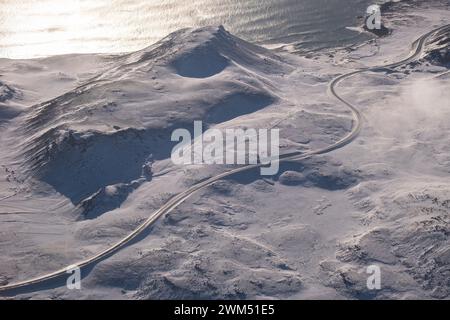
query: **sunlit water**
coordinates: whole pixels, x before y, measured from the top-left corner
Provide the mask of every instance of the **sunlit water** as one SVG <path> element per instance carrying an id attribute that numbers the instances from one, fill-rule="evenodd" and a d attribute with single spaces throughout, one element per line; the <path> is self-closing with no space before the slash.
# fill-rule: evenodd
<path id="1" fill-rule="evenodd" d="M 250 41 L 261 43 L 297 43 L 299 48 L 314 48 L 337 45 L 358 41 L 361 36 L 345 28 L 357 24 L 357 17 L 363 15 L 366 9 L 375 0 L 187 0 L 50 0 L 0 0 L 0 57 L 17 58 L 26 58 L 71 53 L 108 53 L 133 51 L 148 46 L 169 33 L 180 28 L 222 24 L 231 32 Z"/>

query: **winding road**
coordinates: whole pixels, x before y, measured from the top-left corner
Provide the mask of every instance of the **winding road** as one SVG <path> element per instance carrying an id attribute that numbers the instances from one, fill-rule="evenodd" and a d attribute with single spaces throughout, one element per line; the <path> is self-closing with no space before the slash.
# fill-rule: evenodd
<path id="1" fill-rule="evenodd" d="M 10 284 L 4 286 L 0 286 L 0 292 L 6 293 L 13 290 L 29 287 L 33 285 L 43 284 L 48 281 L 58 278 L 68 276 L 67 271 L 76 267 L 83 268 L 93 265 L 103 259 L 113 254 L 123 247 L 128 244 L 158 220 L 162 216 L 170 212 L 198 191 L 203 189 L 224 178 L 249 170 L 262 167 L 262 164 L 257 164 L 240 167 L 223 173 L 198 183 L 186 190 L 173 197 L 155 212 L 135 230 L 113 245 L 99 253 L 91 257 L 50 273 L 26 280 Z M 442 32 L 450 31 L 450 25 L 446 25 L 435 29 L 423 35 L 413 43 L 411 51 L 408 57 L 400 61 L 382 66 L 371 67 L 360 69 L 338 76 L 329 83 L 328 89 L 329 93 L 350 109 L 354 118 L 352 129 L 347 135 L 335 143 L 324 148 L 311 151 L 306 153 L 298 151 L 281 155 L 277 162 L 294 161 L 304 160 L 316 155 L 325 154 L 341 148 L 355 140 L 361 131 L 362 125 L 362 116 L 359 110 L 352 104 L 339 95 L 336 91 L 337 86 L 344 80 L 360 73 L 369 72 L 381 71 L 408 63 L 418 58 L 422 52 L 427 40 L 432 36 Z"/>

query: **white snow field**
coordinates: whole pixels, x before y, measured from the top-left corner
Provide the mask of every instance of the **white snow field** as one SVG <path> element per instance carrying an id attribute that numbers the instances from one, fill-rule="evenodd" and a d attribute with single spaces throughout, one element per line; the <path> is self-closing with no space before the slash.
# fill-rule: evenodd
<path id="1" fill-rule="evenodd" d="M 280 128 L 281 153 L 316 150 L 334 144 L 351 131 L 355 123 L 351 110 L 327 92 L 329 82 L 339 75 L 370 66 L 384 65 L 402 60 L 410 53 L 412 43 L 425 33 L 450 23 L 450 8 L 447 2 L 398 3 L 384 17 L 393 34 L 350 47 L 321 50 L 303 56 L 256 46 L 230 34 L 222 26 L 178 30 L 148 48 L 128 54 L 112 55 L 77 54 L 26 60 L 0 59 L 0 294 L 2 298 L 109 299 L 414 299 L 448 299 L 450 294 L 450 251 L 449 228 L 450 198 L 450 28 L 429 36 L 419 57 L 402 65 L 357 74 L 341 82 L 336 90 L 360 110 L 364 117 L 361 133 L 355 141 L 335 151 L 305 160 L 281 162 L 279 175 L 262 177 L 257 169 L 230 176 L 198 191 L 118 250 L 82 269 L 82 290 L 67 290 L 64 279 L 51 279 L 4 292 L 1 288 L 51 273 L 94 256 L 126 237 L 174 196 L 201 181 L 227 171 L 233 166 L 173 165 L 169 154 L 176 143 L 169 140 L 174 128 L 192 129 L 194 120 L 202 120 L 207 128 Z M 368 265 L 381 267 L 381 290 L 370 290 L 366 285 Z"/>

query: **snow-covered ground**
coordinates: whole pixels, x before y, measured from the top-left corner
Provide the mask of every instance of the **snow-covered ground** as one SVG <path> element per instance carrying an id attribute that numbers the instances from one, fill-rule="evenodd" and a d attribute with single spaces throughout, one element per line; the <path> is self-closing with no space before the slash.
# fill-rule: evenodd
<path id="1" fill-rule="evenodd" d="M 327 85 L 335 76 L 363 67 L 398 61 L 408 54 L 413 40 L 434 28 L 447 24 L 450 16 L 449 4 L 400 4 L 384 18 L 394 33 L 357 46 L 319 51 L 304 55 L 269 50 L 246 42 L 217 27 L 179 30 L 148 48 L 126 55 L 70 55 L 30 60 L 0 60 L 0 286 L 46 274 L 92 256 L 125 237 L 172 196 L 203 180 L 230 168 L 223 166 L 174 166 L 170 159 L 172 131 L 177 128 L 192 129 L 194 120 L 201 120 L 210 128 L 280 128 L 281 152 L 314 150 L 335 143 L 352 129 L 353 119 L 349 109 L 327 93 Z M 290 299 L 347 298 L 448 298 L 450 293 L 450 245 L 449 236 L 450 190 L 450 73 L 449 32 L 429 43 L 420 60 L 399 67 L 359 74 L 341 83 L 338 90 L 364 114 L 363 130 L 357 140 L 342 149 L 304 161 L 283 163 L 276 177 L 262 177 L 257 170 L 226 178 L 192 196 L 116 253 L 83 271 L 82 290 L 71 290 L 52 282 L 10 293 L 17 298 L 92 298 L 143 299 L 286 298 Z M 366 267 L 377 264 L 381 269 L 381 290 L 368 290 Z"/>

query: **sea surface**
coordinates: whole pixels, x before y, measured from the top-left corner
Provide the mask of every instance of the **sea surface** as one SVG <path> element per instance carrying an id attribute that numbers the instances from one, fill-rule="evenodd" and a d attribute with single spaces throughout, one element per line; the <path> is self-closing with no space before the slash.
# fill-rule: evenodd
<path id="1" fill-rule="evenodd" d="M 29 58 L 72 53 L 112 53 L 133 51 L 149 46 L 169 33 L 181 28 L 211 25 L 223 25 L 231 32 L 247 40 L 261 44 L 295 44 L 297 48 L 306 50 L 317 48 L 344 45 L 350 42 L 356 42 L 367 36 L 345 29 L 359 23 L 357 18 L 363 16 L 368 6 L 377 1 L 373 0 L 191 0 L 187 1 L 175 0 L 0 0 L 0 57 L 15 58 Z"/>

